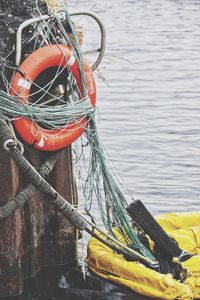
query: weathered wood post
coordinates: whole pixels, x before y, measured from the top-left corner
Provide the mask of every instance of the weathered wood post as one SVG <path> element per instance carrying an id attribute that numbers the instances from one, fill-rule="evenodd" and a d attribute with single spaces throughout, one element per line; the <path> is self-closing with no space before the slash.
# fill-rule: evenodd
<path id="1" fill-rule="evenodd" d="M 22 238 L 23 218 L 22 214 L 18 209 L 13 215 L 6 219 L 0 221 L 0 297 L 16 296 L 22 293 L 23 283 L 22 267 L 25 248 L 23 244 Z M 16 193 L 19 187 L 19 175 L 17 170 L 14 164 L 8 157 L 6 153 L 1 149 L 0 152 L 0 205 L 4 204 L 8 199 Z"/>
<path id="2" fill-rule="evenodd" d="M 60 274 L 66 270 L 69 264 L 73 264 L 75 260 L 75 231 L 73 226 L 53 207 L 46 204 L 43 194 L 36 193 L 28 203 L 26 203 L 22 209 L 18 209 L 15 213 L 6 219 L 0 220 L 0 297 L 11 297 L 21 295 L 24 289 L 25 279 L 35 278 L 40 273 L 46 274 L 46 282 L 53 280 L 49 285 L 51 287 L 57 284 Z M 1 0 L 0 5 L 0 14 L 1 18 L 0 23 L 1 38 L 0 51 L 0 69 L 6 58 L 13 48 L 16 30 L 22 21 L 34 16 L 35 12 L 35 1 L 31 0 L 24 0 L 22 5 L 21 0 L 5 0 Z M 17 168 L 13 162 L 4 151 L 0 148 L 0 205 L 3 205 L 23 187 L 27 184 L 26 178 L 18 172 Z M 69 146 L 61 155 L 50 177 L 50 181 L 54 187 L 61 194 L 72 203 L 77 201 L 74 196 L 72 166 L 71 148 Z M 26 149 L 25 153 L 30 162 L 36 167 L 47 158 L 47 154 L 31 149 Z M 40 3 L 40 10 L 46 11 L 45 5 Z M 8 65 L 13 58 L 12 55 L 7 61 Z M 0 88 L 3 89 L 3 83 L 0 79 Z M 49 268 L 54 270 L 51 274 Z M 8 71 L 8 76 L 12 75 Z"/>

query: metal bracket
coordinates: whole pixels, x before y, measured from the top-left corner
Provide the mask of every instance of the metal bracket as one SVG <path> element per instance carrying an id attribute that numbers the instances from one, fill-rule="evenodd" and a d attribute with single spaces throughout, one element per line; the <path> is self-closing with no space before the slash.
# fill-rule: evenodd
<path id="1" fill-rule="evenodd" d="M 87 51 L 83 51 L 82 53 L 83 55 L 90 54 L 99 53 L 99 54 L 96 60 L 92 66 L 92 71 L 95 71 L 97 67 L 98 67 L 101 62 L 103 58 L 105 53 L 106 43 L 106 33 L 105 28 L 103 23 L 97 15 L 95 14 L 94 13 L 81 11 L 82 12 L 75 12 L 70 14 L 71 16 L 75 16 L 82 15 L 88 16 L 94 19 L 98 25 L 100 29 L 101 33 L 101 43 L 100 48 Z"/>

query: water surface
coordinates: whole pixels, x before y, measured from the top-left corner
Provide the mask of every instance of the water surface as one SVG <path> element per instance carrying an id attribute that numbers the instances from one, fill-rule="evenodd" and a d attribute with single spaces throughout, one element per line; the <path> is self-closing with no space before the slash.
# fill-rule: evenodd
<path id="1" fill-rule="evenodd" d="M 193 0 L 162 1 L 154 0 L 112 0 L 108 1 L 102 0 L 75 1 L 71 0 L 69 4 L 70 11 L 91 9 L 100 16 L 105 25 L 107 32 L 107 47 L 106 56 L 100 68 L 110 87 L 97 77 L 98 97 L 98 105 L 101 117 L 98 123 L 101 139 L 115 166 L 127 187 L 133 194 L 135 198 L 140 199 L 147 205 L 153 214 L 176 211 L 194 211 L 199 210 L 200 193 L 200 17 L 200 2 Z M 91 25 L 85 29 L 85 42 L 93 44 L 97 39 L 96 29 Z M 84 23 L 83 19 L 78 23 Z"/>

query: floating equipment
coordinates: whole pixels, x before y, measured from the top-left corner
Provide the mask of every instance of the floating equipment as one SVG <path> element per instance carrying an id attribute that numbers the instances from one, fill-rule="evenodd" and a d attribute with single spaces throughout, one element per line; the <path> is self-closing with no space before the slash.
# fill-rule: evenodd
<path id="1" fill-rule="evenodd" d="M 89 267 L 96 275 L 120 285 L 127 287 L 141 294 L 152 298 L 163 299 L 187 299 L 200 298 L 200 217 L 200 213 L 189 213 L 176 213 L 166 214 L 156 217 L 157 221 L 168 234 L 172 238 L 176 241 L 181 249 L 184 249 L 193 255 L 193 256 L 181 264 L 192 274 L 183 283 L 173 278 L 172 274 L 162 274 L 154 270 L 149 269 L 142 264 L 138 262 L 127 261 L 123 256 L 115 253 L 109 248 L 95 239 L 91 239 L 88 246 L 88 251 L 87 262 Z M 153 251 L 154 243 L 150 240 L 151 247 Z"/>
<path id="2" fill-rule="evenodd" d="M 79 94 L 79 101 L 88 96 L 92 107 L 96 105 L 96 88 L 94 79 L 91 68 L 86 60 L 84 62 L 84 76 L 88 95 L 84 95 L 84 89 L 78 62 L 75 58 L 71 50 L 68 46 L 58 45 L 48 45 L 50 46 L 45 46 L 35 51 L 26 58 L 20 66 L 18 71 L 15 74 L 11 84 L 10 94 L 20 101 L 26 104 L 29 104 L 31 88 L 35 81 L 41 73 L 48 69 L 53 67 L 62 68 L 68 70 L 74 77 Z M 65 124 L 59 128 L 51 129 L 42 128 L 41 125 L 30 119 L 20 117 L 16 117 L 13 122 L 16 129 L 25 142 L 39 149 L 46 151 L 52 151 L 64 148 L 73 143 L 84 131 L 88 122 L 87 118 L 82 117 L 71 123 Z M 45 89 L 42 93 L 49 93 Z"/>

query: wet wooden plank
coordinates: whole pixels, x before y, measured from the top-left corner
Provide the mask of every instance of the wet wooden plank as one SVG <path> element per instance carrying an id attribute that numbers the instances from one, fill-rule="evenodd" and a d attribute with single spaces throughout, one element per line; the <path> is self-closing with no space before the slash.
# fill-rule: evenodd
<path id="1" fill-rule="evenodd" d="M 54 266 L 59 265 L 64 267 L 70 263 L 74 263 L 75 258 L 74 254 L 75 250 L 75 232 L 74 228 L 62 213 L 60 212 L 54 207 L 50 205 L 46 205 L 45 214 L 45 247 L 47 250 L 45 257 L 45 264 L 48 266 Z M 68 147 L 65 152 L 61 154 L 60 158 L 55 167 L 50 177 L 50 182 L 55 189 L 70 203 L 77 203 L 75 197 L 72 184 L 73 180 L 72 168 L 71 147 Z"/>

